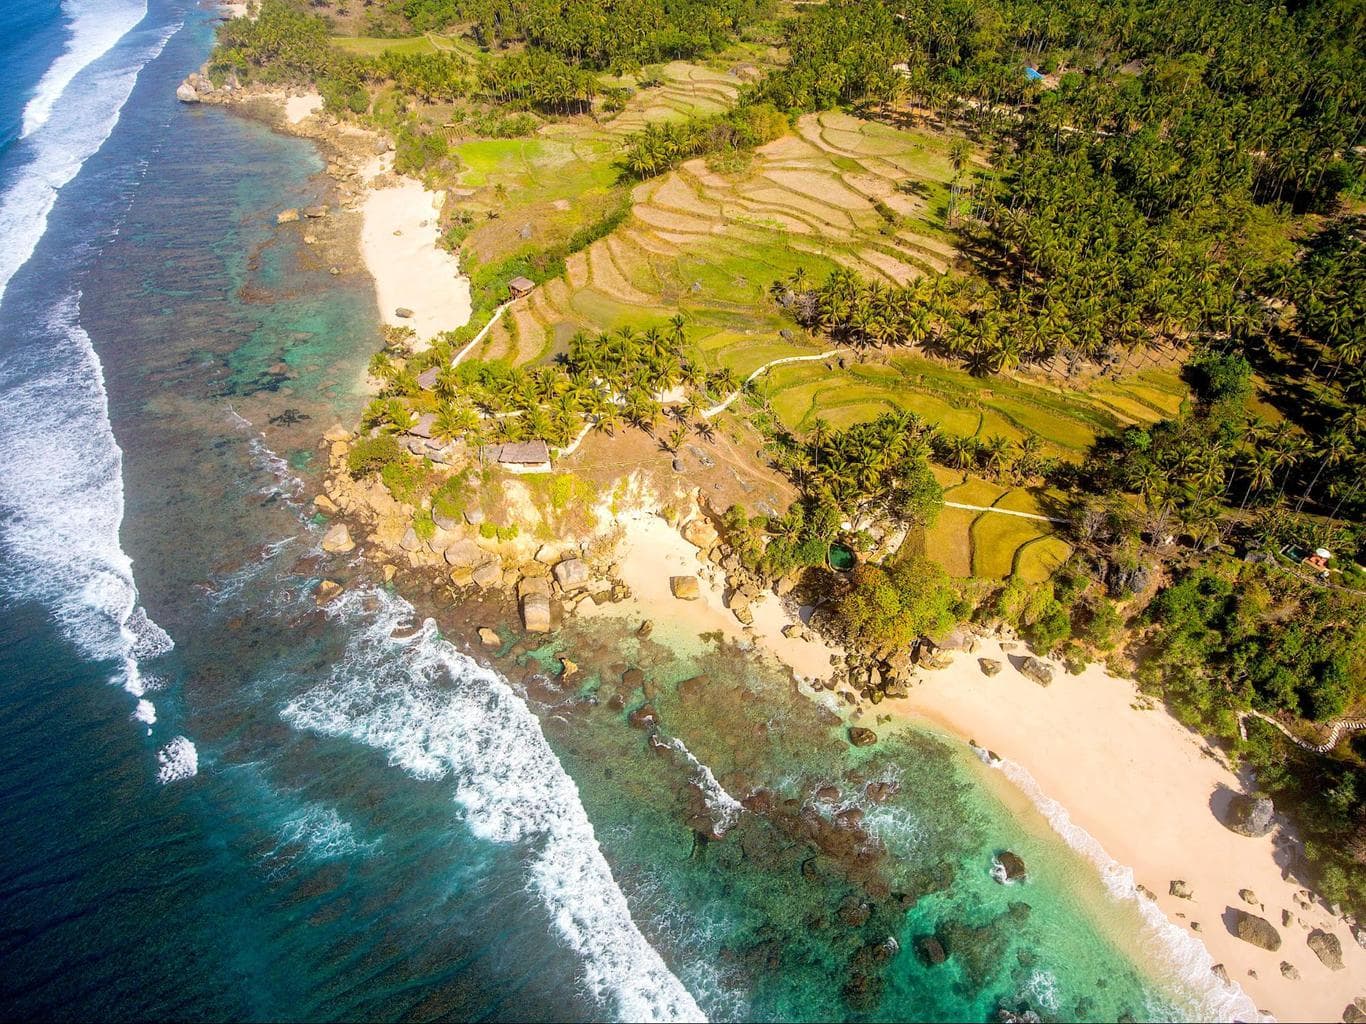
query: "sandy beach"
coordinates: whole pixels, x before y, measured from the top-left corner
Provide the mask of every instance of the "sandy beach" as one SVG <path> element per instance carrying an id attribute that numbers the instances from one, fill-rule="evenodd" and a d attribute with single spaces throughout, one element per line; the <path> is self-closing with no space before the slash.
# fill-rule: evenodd
<path id="1" fill-rule="evenodd" d="M 830 676 L 831 656 L 838 649 L 818 640 L 783 636 L 782 629 L 793 621 L 778 598 L 769 593 L 752 603 L 753 625 L 743 626 L 725 604 L 724 576 L 719 568 L 699 558 L 699 551 L 661 517 L 646 511 L 625 512 L 617 521 L 624 531 L 616 550 L 620 577 L 631 589 L 631 598 L 619 603 L 590 608 L 579 614 L 585 616 L 612 616 L 654 620 L 656 629 L 685 636 L 719 631 L 729 639 L 765 650 L 804 680 Z M 693 575 L 699 576 L 699 598 L 691 601 L 675 598 L 670 589 L 670 576 Z"/>
<path id="2" fill-rule="evenodd" d="M 430 192 L 414 179 L 400 178 L 397 184 L 370 188 L 362 203 L 361 251 L 368 269 L 375 279 L 378 305 L 385 324 L 413 327 L 420 342 L 428 342 L 439 333 L 465 325 L 471 314 L 469 281 L 461 275 L 457 256 L 439 247 L 439 217 L 444 194 Z M 398 317 L 396 310 L 403 308 L 413 311 L 410 317 Z"/>
<path id="3" fill-rule="evenodd" d="M 1077 677 L 1060 671 L 1047 689 L 1019 674 L 994 640 L 983 640 L 974 655 L 957 654 L 949 668 L 928 672 L 907 699 L 883 701 L 875 710 L 898 718 L 930 722 L 1001 755 L 1000 769 L 1032 799 L 1058 832 L 1099 867 L 1116 893 L 1133 892 L 1133 882 L 1150 888 L 1168 922 L 1187 934 L 1197 934 L 1215 963 L 1224 964 L 1230 978 L 1260 1010 L 1282 1020 L 1340 1020 L 1345 1006 L 1366 991 L 1366 954 L 1345 925 L 1319 904 L 1307 911 L 1294 901 L 1302 886 L 1281 876 L 1285 857 L 1274 836 L 1252 839 L 1226 829 L 1211 811 L 1230 793 L 1244 790 L 1238 778 L 1203 741 L 1158 707 L 1150 710 L 1131 682 L 1111 676 L 1096 664 Z M 1222 919 L 1229 907 L 1249 910 L 1270 920 L 1281 934 L 1282 948 L 1271 953 L 1233 936 Z M 1331 972 L 1305 943 L 1310 928 L 1321 928 L 1339 937 L 1346 969 Z M 999 658 L 1005 667 L 998 676 L 986 677 L 978 666 L 977 657 Z M 1168 894 L 1172 880 L 1187 882 L 1193 897 L 1185 900 Z M 1282 976 L 1281 961 L 1294 965 L 1299 981 Z M 1239 895 L 1250 889 L 1264 909 L 1247 904 Z M 1282 911 L 1289 911 L 1296 920 L 1283 927 Z M 1230 991 L 1229 1009 L 1236 1008 L 1236 993 Z M 1132 868 L 1131 880 L 1119 867 Z"/>
<path id="4" fill-rule="evenodd" d="M 1151 933 L 1141 938 L 1195 989 L 1212 992 L 1204 1010 L 1222 1019 L 1339 1020 L 1346 1005 L 1366 991 L 1366 955 L 1346 925 L 1317 903 L 1307 910 L 1297 899 L 1304 886 L 1282 876 L 1288 853 L 1279 829 L 1261 840 L 1238 835 L 1221 824 L 1212 810 L 1245 786 L 1215 750 L 1137 692 L 1133 682 L 1111 676 L 1098 664 L 1077 677 L 1059 670 L 1051 687 L 1041 687 L 1015 671 L 1009 653 L 997 641 L 984 638 L 975 654 L 956 654 L 947 669 L 925 672 L 908 697 L 865 708 L 851 720 L 871 726 L 880 718 L 929 724 L 1000 754 L 999 771 L 1030 800 L 1057 833 L 1095 866 L 1117 898 L 1140 900 Z M 802 680 L 828 678 L 837 647 L 815 639 L 788 638 L 781 631 L 794 620 L 782 601 L 769 593 L 752 604 L 753 626 L 743 626 L 726 606 L 723 574 L 659 515 L 635 510 L 619 517 L 623 535 L 616 549 L 620 575 L 632 591 L 626 602 L 589 608 L 578 614 L 654 620 L 656 630 L 687 637 L 713 631 L 772 655 Z M 1265 951 L 1236 937 L 1224 923 L 1228 907 L 1252 911 L 1272 922 L 1283 939 L 1279 951 Z M 1305 943 L 1313 927 L 1334 933 L 1341 943 L 1345 970 L 1331 971 Z M 699 599 L 679 601 L 670 591 L 670 576 L 698 575 Z M 998 658 L 1005 668 L 994 678 L 981 673 L 978 657 Z M 1188 883 L 1192 898 L 1173 897 L 1168 890 L 1175 879 Z M 1209 984 L 1214 964 L 1224 965 L 1230 985 Z M 828 693 L 810 694 L 843 712 Z M 1294 967 L 1298 981 L 1282 973 L 1282 961 Z M 1259 905 L 1246 903 L 1239 890 L 1251 890 Z M 1155 903 L 1138 894 L 1140 884 L 1156 895 Z"/>

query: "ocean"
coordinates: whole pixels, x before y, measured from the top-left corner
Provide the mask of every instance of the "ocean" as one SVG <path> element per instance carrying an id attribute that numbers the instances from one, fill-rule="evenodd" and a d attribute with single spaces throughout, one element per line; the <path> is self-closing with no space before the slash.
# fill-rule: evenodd
<path id="1" fill-rule="evenodd" d="M 1098 871 L 1084 844 L 954 741 L 913 729 L 869 751 L 851 751 L 830 714 L 797 694 L 779 671 L 705 638 L 634 635 L 634 623 L 573 624 L 539 647 L 513 642 L 495 672 L 391 589 L 367 583 L 359 563 L 320 551 L 323 521 L 305 500 L 327 461 L 315 442 L 329 425 L 358 417 L 379 322 L 369 277 L 351 269 L 337 275 L 273 222 L 276 211 L 332 198 L 316 150 L 221 109 L 179 105 L 173 89 L 209 52 L 217 12 L 182 0 L 72 0 L 8 5 L 0 14 L 0 691 L 8 736 L 0 766 L 0 1005 L 8 1018 L 504 1019 L 996 1020 L 1001 1006 L 1053 1020 L 1228 1018 L 1247 1009 L 1209 978 L 1207 957 L 1143 917 L 1120 870 Z M 626 666 L 643 670 L 663 729 L 653 745 L 625 717 L 646 695 L 619 682 Z M 992 878 L 993 859 L 1007 848 L 1026 858 L 1030 880 L 1005 887 Z M 557 685 L 553 656 L 567 650 L 586 668 L 571 689 Z M 355 583 L 323 612 L 312 593 L 324 576 Z M 932 964 L 930 937 L 950 955 Z"/>

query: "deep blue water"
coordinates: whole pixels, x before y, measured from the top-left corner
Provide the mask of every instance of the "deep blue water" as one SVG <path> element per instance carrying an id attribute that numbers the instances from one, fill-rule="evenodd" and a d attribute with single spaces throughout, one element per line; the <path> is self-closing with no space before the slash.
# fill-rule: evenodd
<path id="1" fill-rule="evenodd" d="M 336 276 L 273 218 L 278 209 L 334 198 L 313 148 L 219 109 L 178 105 L 173 88 L 209 52 L 214 12 L 177 0 L 80 1 L 9 5 L 0 14 L 0 699 L 7 740 L 0 763 L 0 1014 L 75 1019 L 563 1019 L 673 1017 L 994 1019 L 998 1004 L 1032 1005 L 1054 1019 L 1178 1014 L 1129 941 L 1141 926 L 1128 904 L 1109 905 L 1093 872 L 1037 826 L 1023 827 L 993 794 L 972 758 L 920 736 L 853 757 L 829 723 L 774 675 L 693 642 L 643 644 L 607 625 L 562 636 L 594 685 L 566 694 L 546 682 L 551 646 L 502 666 L 517 684 L 479 667 L 352 562 L 320 553 L 320 524 L 303 498 L 324 461 L 315 440 L 332 421 L 354 422 L 378 322 L 369 279 L 354 270 Z M 699 845 L 694 831 L 717 804 L 687 757 L 659 754 L 591 689 L 615 685 L 626 657 L 651 669 L 666 727 L 728 785 L 777 793 L 773 813 L 740 812 L 723 841 Z M 989 881 L 990 854 L 1009 844 L 1039 866 L 1029 889 L 1008 890 Z M 810 798 L 820 784 L 835 784 L 870 817 L 868 829 L 843 832 Z M 924 967 L 910 951 L 916 937 L 936 928 L 963 945 L 948 966 Z M 313 586 L 325 575 L 354 585 L 325 615 L 314 606 Z M 869 778 L 900 779 L 900 794 L 875 808 L 860 795 Z M 699 704 L 677 683 L 704 669 L 717 685 Z M 82 46 L 90 62 L 54 79 L 53 67 Z"/>

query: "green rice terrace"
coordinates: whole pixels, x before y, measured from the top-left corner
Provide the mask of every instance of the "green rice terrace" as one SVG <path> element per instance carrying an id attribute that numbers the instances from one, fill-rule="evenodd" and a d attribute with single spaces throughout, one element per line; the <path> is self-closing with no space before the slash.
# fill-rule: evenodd
<path id="1" fill-rule="evenodd" d="M 640 180 L 625 173 L 622 154 L 627 137 L 648 125 L 714 116 L 734 108 L 744 88 L 780 62 L 782 55 L 763 45 L 736 44 L 709 60 L 651 65 L 631 75 L 601 75 L 601 92 L 626 98 L 594 116 L 551 119 L 527 137 L 471 139 L 458 125 L 447 125 L 449 168 L 436 183 L 450 186 L 447 242 L 458 247 L 475 292 L 475 317 L 460 343 L 489 320 L 513 276 L 529 276 L 538 286 L 506 309 L 465 358 L 531 367 L 562 357 L 575 334 L 647 329 L 681 312 L 686 319 L 685 357 L 706 372 L 727 371 L 740 381 L 757 372 L 754 388 L 780 428 L 807 435 L 818 419 L 837 431 L 896 410 L 910 411 L 949 436 L 1019 443 L 1030 437 L 1041 454 L 1078 463 L 1098 436 L 1173 416 L 1188 392 L 1174 369 L 1152 365 L 1071 387 L 1048 375 L 998 375 L 986 380 L 908 348 L 855 353 L 802 329 L 770 295 L 774 282 L 799 274 L 815 282 L 839 267 L 890 287 L 945 275 L 958 259 L 949 214 L 953 184 L 962 174 L 989 175 L 990 169 L 949 131 L 896 127 L 833 111 L 804 115 L 784 135 L 754 150 L 688 159 L 662 174 Z M 1070 552 L 1048 520 L 1060 497 L 999 486 L 944 469 L 948 505 L 925 539 L 926 551 L 959 576 L 1045 578 Z M 358 56 L 445 54 L 476 64 L 481 51 L 468 37 L 430 33 L 404 39 L 334 38 L 334 45 Z M 1000 508 L 1036 515 L 1038 519 L 979 510 Z M 744 415 L 748 403 L 736 403 L 722 417 Z M 438 104 L 423 115 L 435 123 L 443 113 Z"/>

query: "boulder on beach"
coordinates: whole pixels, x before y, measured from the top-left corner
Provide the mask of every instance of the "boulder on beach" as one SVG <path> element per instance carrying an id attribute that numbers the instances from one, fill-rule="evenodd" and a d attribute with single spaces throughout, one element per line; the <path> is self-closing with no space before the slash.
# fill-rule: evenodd
<path id="1" fill-rule="evenodd" d="M 706 551 L 716 544 L 719 538 L 716 529 L 708 519 L 699 515 L 687 521 L 681 529 L 681 536 L 691 544 L 701 550 Z"/>
<path id="2" fill-rule="evenodd" d="M 1261 901 L 1258 900 L 1254 891 L 1246 888 L 1239 889 L 1239 897 L 1247 904 L 1255 906 L 1262 906 Z"/>
<path id="3" fill-rule="evenodd" d="M 1193 898 L 1193 891 L 1186 881 L 1177 879 L 1170 882 L 1169 889 L 1169 894 L 1174 897 L 1189 900 Z"/>
<path id="4" fill-rule="evenodd" d="M 978 659 L 979 666 L 983 674 L 990 677 L 998 674 L 1002 668 L 1000 660 L 983 657 Z"/>
<path id="5" fill-rule="evenodd" d="M 700 585 L 698 579 L 694 574 L 684 576 L 670 576 L 670 589 L 674 597 L 681 600 L 696 600 L 700 598 Z"/>
<path id="6" fill-rule="evenodd" d="M 1225 985 L 1229 985 L 1231 982 L 1225 965 L 1221 963 L 1214 963 L 1210 969 L 1212 974 Z"/>
<path id="7" fill-rule="evenodd" d="M 323 551 L 331 553 L 346 553 L 354 549 L 355 545 L 349 533 L 349 529 L 345 523 L 336 523 L 325 534 L 321 544 Z"/>
<path id="8" fill-rule="evenodd" d="M 877 736 L 874 731 L 863 727 L 853 726 L 848 729 L 848 739 L 851 744 L 856 747 L 865 747 L 873 745 L 877 742 Z"/>
<path id="9" fill-rule="evenodd" d="M 1267 835 L 1274 828 L 1274 806 L 1270 798 L 1235 795 L 1229 802 L 1226 819 L 1227 827 L 1240 834 L 1255 838 Z"/>
<path id="10" fill-rule="evenodd" d="M 1054 668 L 1033 655 L 1022 660 L 1019 668 L 1020 672 L 1028 678 L 1042 686 L 1046 687 L 1050 685 L 1053 679 Z"/>
<path id="11" fill-rule="evenodd" d="M 521 608 L 524 625 L 527 630 L 533 632 L 548 632 L 551 627 L 551 612 L 549 599 L 547 595 L 540 593 L 528 593 L 521 598 Z"/>
<path id="12" fill-rule="evenodd" d="M 415 314 L 414 310 L 408 307 L 404 307 L 400 306 L 395 308 L 394 315 L 399 318 L 408 319 L 412 318 Z"/>
<path id="13" fill-rule="evenodd" d="M 1301 978 L 1300 973 L 1294 965 L 1286 961 L 1281 961 L 1280 966 L 1280 971 L 1283 976 L 1289 980 L 1297 981 Z"/>
<path id="14" fill-rule="evenodd" d="M 1321 929 L 1314 929 L 1307 937 L 1307 944 L 1323 964 L 1331 970 L 1336 971 L 1346 969 L 1342 957 L 1342 949 L 1340 941 L 1336 935 Z"/>
<path id="15" fill-rule="evenodd" d="M 492 648 L 496 648 L 500 647 L 502 642 L 498 633 L 490 627 L 480 627 L 478 630 L 478 637 L 480 641 L 485 647 Z"/>
<path id="16" fill-rule="evenodd" d="M 1233 923 L 1233 933 L 1242 940 L 1269 951 L 1277 951 L 1281 945 L 1281 936 L 1275 927 L 1264 918 L 1240 909 L 1229 907 L 1228 911 Z"/>
<path id="17" fill-rule="evenodd" d="M 1025 862 L 1020 856 L 1007 849 L 996 856 L 992 872 L 993 878 L 1000 883 L 1004 884 L 1018 880 L 1025 877 L 1027 873 Z"/>

